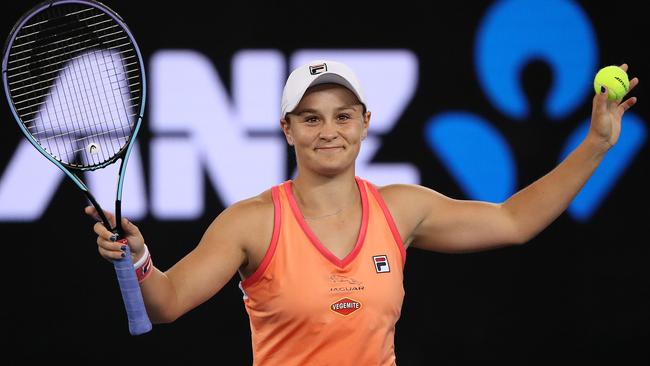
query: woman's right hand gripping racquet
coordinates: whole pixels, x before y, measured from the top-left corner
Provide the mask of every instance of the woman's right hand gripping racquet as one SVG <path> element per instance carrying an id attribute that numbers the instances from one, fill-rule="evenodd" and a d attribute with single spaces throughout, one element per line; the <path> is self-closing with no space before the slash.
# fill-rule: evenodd
<path id="1" fill-rule="evenodd" d="M 146 93 L 144 66 L 139 49 L 130 31 L 119 15 L 101 3 L 88 0 L 55 0 L 41 3 L 20 18 L 10 34 L 4 49 L 2 61 L 2 79 L 5 92 L 15 119 L 26 138 L 37 150 L 66 174 L 86 196 L 96 209 L 105 226 L 126 243 L 121 225 L 121 200 L 125 169 L 143 116 Z M 148 332 L 153 327 L 148 317 L 132 261 L 130 249 L 126 244 L 125 258 L 113 262 L 127 313 L 130 334 L 137 335 Z M 117 161 L 121 160 L 118 179 L 115 207 L 116 227 L 112 227 L 97 201 L 77 174 L 103 168 Z"/>

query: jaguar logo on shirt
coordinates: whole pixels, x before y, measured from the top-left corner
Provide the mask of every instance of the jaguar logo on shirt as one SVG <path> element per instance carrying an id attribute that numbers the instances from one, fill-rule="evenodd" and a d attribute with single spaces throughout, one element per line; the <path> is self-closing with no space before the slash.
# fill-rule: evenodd
<path id="1" fill-rule="evenodd" d="M 329 276 L 330 285 L 329 288 L 330 293 L 339 293 L 359 291 L 364 291 L 365 287 L 363 283 L 351 277 L 335 274 Z"/>
<path id="2" fill-rule="evenodd" d="M 330 310 L 342 315 L 346 316 L 362 308 L 362 304 L 359 301 L 345 297 L 341 299 L 330 305 Z"/>

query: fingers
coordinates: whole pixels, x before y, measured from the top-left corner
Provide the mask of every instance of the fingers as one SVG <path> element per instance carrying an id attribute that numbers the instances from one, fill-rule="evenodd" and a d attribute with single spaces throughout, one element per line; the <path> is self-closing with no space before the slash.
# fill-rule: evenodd
<path id="1" fill-rule="evenodd" d="M 98 251 L 101 256 L 108 260 L 118 260 L 124 258 L 126 255 L 125 251 L 127 244 L 121 242 L 106 240 L 99 236 L 97 240 L 98 247 Z"/>
<path id="2" fill-rule="evenodd" d="M 111 237 L 113 237 L 114 233 L 104 226 L 103 222 L 99 221 L 101 222 L 96 222 L 93 227 L 94 231 L 98 236 L 103 238 L 106 240 L 111 240 Z"/>
<path id="3" fill-rule="evenodd" d="M 634 96 L 620 102 L 619 106 L 619 110 L 621 114 L 629 109 L 637 103 L 637 98 Z M 627 94 L 628 94 L 639 84 L 639 80 L 636 76 L 629 81 L 629 84 Z M 619 66 L 627 73 L 628 71 L 628 66 L 625 62 Z"/>
<path id="4" fill-rule="evenodd" d="M 592 109 L 592 114 L 596 112 L 603 112 L 607 109 L 608 97 L 608 90 L 605 86 L 601 86 L 601 89 L 599 93 L 595 94 L 593 98 Z"/>
<path id="5" fill-rule="evenodd" d="M 629 109 L 637 103 L 637 97 L 633 96 L 623 101 L 619 105 L 619 110 L 621 114 Z M 629 81 L 628 94 L 639 84 L 639 80 L 636 76 Z M 620 67 L 627 73 L 628 71 L 628 65 L 624 62 Z"/>
<path id="6" fill-rule="evenodd" d="M 140 233 L 138 227 L 125 218 L 122 218 L 122 228 L 124 231 L 125 236 L 129 236 L 134 235 L 132 236 L 140 235 Z"/>
<path id="7" fill-rule="evenodd" d="M 638 78 L 637 77 L 633 77 L 635 78 L 630 79 L 628 89 L 628 93 L 636 87 L 639 82 Z M 622 63 L 619 67 L 627 73 L 628 73 L 629 67 L 630 66 L 626 63 Z"/>
<path id="8" fill-rule="evenodd" d="M 99 213 L 95 207 L 91 205 L 84 207 L 84 212 L 88 215 L 90 216 L 97 221 L 103 221 L 100 214 Z M 113 227 L 115 226 L 115 217 L 111 212 L 104 210 L 103 211 L 103 212 L 112 228 Z"/>
<path id="9" fill-rule="evenodd" d="M 639 79 L 636 77 L 635 77 L 631 80 L 630 81 L 628 89 L 628 93 L 634 89 L 638 84 L 639 83 Z"/>
<path id="10" fill-rule="evenodd" d="M 84 208 L 84 212 L 88 215 L 90 216 L 97 221 L 100 221 L 101 219 L 97 212 L 97 211 L 93 206 L 89 205 Z"/>
<path id="11" fill-rule="evenodd" d="M 118 260 L 126 256 L 125 250 L 127 245 L 130 247 L 132 256 L 134 256 L 140 252 L 144 246 L 144 240 L 137 226 L 125 218 L 122 218 L 123 237 L 118 238 L 117 234 L 105 227 L 103 222 L 99 221 L 94 224 L 93 229 L 97 236 L 98 251 L 101 256 L 110 261 Z M 85 207 L 86 213 L 92 216 L 97 213 L 93 207 Z"/>
<path id="12" fill-rule="evenodd" d="M 125 257 L 126 243 L 121 241 L 116 241 L 117 236 L 113 233 L 104 227 L 104 226 L 100 221 L 94 225 L 94 230 L 97 235 L 97 240 L 98 250 L 101 256 L 107 259 L 111 260 L 120 259 Z"/>
<path id="13" fill-rule="evenodd" d="M 619 105 L 619 108 L 622 108 L 622 112 L 624 112 L 626 111 L 634 105 L 636 104 L 637 100 L 637 98 L 635 97 L 630 97 Z"/>
<path id="14" fill-rule="evenodd" d="M 111 229 L 106 227 L 97 210 L 94 206 L 90 205 L 84 208 L 84 212 L 93 218 L 97 221 L 92 228 L 97 235 L 98 253 L 109 261 L 123 259 L 126 255 L 125 251 L 127 247 L 126 237 L 129 237 L 129 241 L 134 238 L 134 243 L 131 247 L 132 255 L 144 245 L 139 229 L 126 218 L 121 218 L 121 224 L 124 231 L 124 237 L 119 239 L 125 239 L 117 241 L 118 237 L 112 230 L 115 225 L 115 216 L 109 212 L 104 212 L 111 225 Z"/>
<path id="15" fill-rule="evenodd" d="M 625 114 L 625 112 L 635 105 L 638 100 L 636 96 L 633 96 L 626 99 L 608 100 L 608 92 L 607 88 L 603 86 L 600 93 L 594 95 L 593 99 L 592 114 L 604 114 L 609 112 L 614 112 L 619 119 Z M 637 86 L 639 82 L 638 78 L 634 77 L 630 82 L 628 93 L 635 87 Z"/>
<path id="16" fill-rule="evenodd" d="M 598 94 L 594 95 L 593 105 L 594 111 L 599 110 L 603 111 L 607 108 L 610 103 L 615 107 L 616 106 L 622 107 L 624 111 L 632 107 L 637 101 L 637 97 L 629 97 L 628 99 L 608 100 L 608 90 L 605 86 L 601 86 L 601 90 Z M 627 94 L 629 94 L 639 83 L 639 79 L 635 77 L 630 82 Z"/>

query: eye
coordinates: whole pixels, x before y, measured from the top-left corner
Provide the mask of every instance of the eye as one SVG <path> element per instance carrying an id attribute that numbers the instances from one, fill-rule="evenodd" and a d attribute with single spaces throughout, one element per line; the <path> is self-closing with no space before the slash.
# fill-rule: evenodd
<path id="1" fill-rule="evenodd" d="M 346 121 L 350 119 L 351 119 L 351 117 L 350 115 L 346 113 L 342 113 L 337 116 L 337 119 L 340 121 Z"/>
<path id="2" fill-rule="evenodd" d="M 304 120 L 305 123 L 314 124 L 319 122 L 319 118 L 317 116 L 313 115 L 309 115 L 305 117 Z"/>

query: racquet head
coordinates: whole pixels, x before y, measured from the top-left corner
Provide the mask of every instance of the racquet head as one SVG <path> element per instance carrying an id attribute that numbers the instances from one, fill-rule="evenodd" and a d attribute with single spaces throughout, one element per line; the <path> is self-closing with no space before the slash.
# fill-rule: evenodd
<path id="1" fill-rule="evenodd" d="M 44 2 L 34 8 L 17 22 L 6 43 L 2 59 L 3 82 L 10 107 L 22 131 L 33 145 L 49 159 L 70 169 L 85 170 L 98 169 L 114 162 L 125 155 L 135 136 L 142 118 L 145 101 L 145 80 L 142 60 L 137 44 L 128 28 L 117 14 L 103 4 L 95 2 L 65 0 Z"/>

